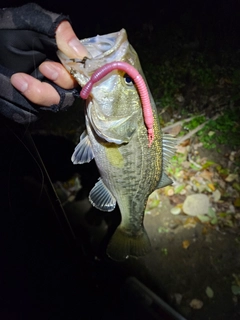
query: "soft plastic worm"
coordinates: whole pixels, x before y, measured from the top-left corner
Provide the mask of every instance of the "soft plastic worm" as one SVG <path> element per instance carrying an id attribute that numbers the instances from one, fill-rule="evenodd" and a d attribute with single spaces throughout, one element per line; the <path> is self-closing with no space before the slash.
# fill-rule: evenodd
<path id="1" fill-rule="evenodd" d="M 144 121 L 148 130 L 148 134 L 149 146 L 150 147 L 152 143 L 154 138 L 153 123 L 154 122 L 152 110 L 149 97 L 147 88 L 145 83 L 142 77 L 136 69 L 128 63 L 120 61 L 115 61 L 110 63 L 106 64 L 95 71 L 92 75 L 90 79 L 87 83 L 82 89 L 80 95 L 82 99 L 87 99 L 92 89 L 93 85 L 107 75 L 107 74 L 116 69 L 125 71 L 133 80 L 138 90 L 141 100 L 143 109 Z"/>

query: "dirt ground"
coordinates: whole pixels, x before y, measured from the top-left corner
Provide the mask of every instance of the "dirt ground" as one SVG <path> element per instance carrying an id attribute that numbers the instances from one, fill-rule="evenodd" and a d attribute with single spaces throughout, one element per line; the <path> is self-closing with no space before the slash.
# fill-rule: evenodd
<path id="1" fill-rule="evenodd" d="M 188 218 L 185 216 L 173 216 L 170 212 L 171 207 L 168 197 L 162 198 L 162 211 L 155 215 L 147 215 L 145 221 L 145 225 L 150 236 L 153 247 L 153 251 L 147 256 L 139 260 L 139 269 L 142 275 L 147 274 L 156 288 L 164 290 L 169 299 L 178 311 L 188 319 L 239 319 L 240 315 L 240 308 L 239 299 L 231 292 L 231 286 L 234 280 L 233 274 L 238 274 L 240 269 L 240 244 L 236 242 L 237 234 L 230 230 L 218 231 L 210 227 L 206 227 L 199 222 L 195 226 L 188 229 L 184 228 L 184 221 Z M 198 299 L 203 303 L 201 309 L 194 309 L 189 305 L 193 299 Z M 213 297 L 209 298 L 206 293 L 207 286 L 215 292 Z M 166 228 L 167 232 L 158 233 L 159 226 Z M 185 248 L 182 246 L 187 240 L 189 247 Z"/>

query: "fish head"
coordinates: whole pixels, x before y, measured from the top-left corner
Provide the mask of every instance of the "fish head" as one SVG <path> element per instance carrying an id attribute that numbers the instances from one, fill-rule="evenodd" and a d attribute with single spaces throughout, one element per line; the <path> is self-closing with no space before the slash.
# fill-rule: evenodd
<path id="1" fill-rule="evenodd" d="M 142 120 L 142 109 L 140 97 L 133 81 L 127 74 L 120 70 L 113 70 L 94 85 L 87 100 L 86 114 L 88 118 L 88 122 L 97 136 L 106 141 L 112 143 L 120 144 L 129 142 L 133 134 Z M 127 62 L 136 68 L 141 74 L 142 72 L 137 53 L 129 43 L 127 37 L 127 32 L 123 29 L 118 32 L 81 40 L 88 52 L 88 57 L 84 60 L 71 59 L 65 56 L 62 52 L 58 52 L 58 56 L 65 67 L 71 73 L 81 86 L 84 86 L 90 79 L 93 73 L 102 66 L 113 61 L 123 61 Z"/>

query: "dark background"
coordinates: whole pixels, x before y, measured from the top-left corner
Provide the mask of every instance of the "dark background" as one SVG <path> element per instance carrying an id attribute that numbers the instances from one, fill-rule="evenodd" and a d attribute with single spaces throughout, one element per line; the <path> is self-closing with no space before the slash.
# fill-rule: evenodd
<path id="1" fill-rule="evenodd" d="M 40 0 L 34 2 L 49 10 L 58 13 L 63 13 L 70 16 L 75 30 L 79 38 L 90 37 L 99 34 L 114 32 L 124 28 L 130 33 L 142 33 L 146 32 L 147 25 L 152 25 L 153 29 L 153 34 L 157 34 L 162 29 L 170 28 L 178 32 L 179 28 L 183 28 L 188 35 L 190 40 L 194 41 L 196 38 L 200 41 L 204 41 L 207 36 L 212 35 L 218 48 L 225 44 L 233 46 L 239 45 L 239 41 L 238 32 L 240 24 L 240 1 L 236 0 L 203 0 L 191 1 L 187 0 L 177 1 L 160 1 L 156 0 L 140 1 L 134 0 L 112 1 L 108 0 L 102 1 L 54 1 Z M 30 1 L 5 0 L 1 2 L 1 7 L 19 6 Z"/>

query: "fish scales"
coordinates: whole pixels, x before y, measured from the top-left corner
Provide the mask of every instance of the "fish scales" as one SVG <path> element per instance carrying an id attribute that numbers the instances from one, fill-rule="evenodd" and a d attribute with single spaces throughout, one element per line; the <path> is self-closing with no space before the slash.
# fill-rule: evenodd
<path id="1" fill-rule="evenodd" d="M 106 252 L 112 259 L 120 261 L 125 259 L 129 256 L 141 256 L 150 251 L 150 242 L 143 225 L 144 213 L 149 195 L 156 189 L 173 183 L 164 172 L 164 167 L 173 153 L 174 142 L 169 138 L 162 135 L 154 102 L 149 89 L 148 89 L 153 117 L 153 124 L 154 138 L 151 146 L 149 146 L 147 129 L 145 125 L 141 99 L 135 85 L 123 71 L 114 70 L 98 81 L 93 87 L 85 108 L 86 131 L 81 135 L 79 143 L 75 149 L 72 158 L 74 164 L 88 162 L 94 158 L 100 173 L 100 179 L 90 192 L 89 199 L 94 206 L 101 210 L 112 211 L 117 203 L 120 209 L 122 220 L 111 239 Z M 124 29 L 119 32 L 82 40 L 89 53 L 89 58 L 84 65 L 59 53 L 59 57 L 65 66 L 82 86 L 88 82 L 93 72 L 103 65 L 112 61 L 125 61 L 132 65 L 144 77 L 136 52 L 128 42 L 126 33 Z M 168 142 L 171 148 L 167 148 Z"/>
<path id="2" fill-rule="evenodd" d="M 136 131 L 129 143 L 121 145 L 117 147 L 111 144 L 107 148 L 106 143 L 101 144 L 96 140 L 96 147 L 93 141 L 93 150 L 95 155 L 95 160 L 99 169 L 102 179 L 107 188 L 111 191 L 119 206 L 122 216 L 122 220 L 119 227 L 122 231 L 123 237 L 127 234 L 136 239 L 140 236 L 145 235 L 145 246 L 140 242 L 139 246 L 133 248 L 133 252 L 121 253 L 119 258 L 119 248 L 122 242 L 121 237 L 118 241 L 114 242 L 114 237 L 109 246 L 107 253 L 116 260 L 121 260 L 128 255 L 140 255 L 144 254 L 150 250 L 150 245 L 142 225 L 144 216 L 144 212 L 148 196 L 156 189 L 162 169 L 162 163 L 161 144 L 159 139 L 155 139 L 151 148 L 147 147 L 148 143 L 145 126 L 143 126 L 142 116 L 140 125 L 142 129 Z M 115 149 L 116 147 L 121 156 L 123 162 L 121 166 L 117 165 L 113 161 L 109 161 L 109 149 Z M 89 130 L 90 140 L 94 141 L 93 133 Z M 155 132 L 157 132 L 158 125 L 154 126 Z M 157 161 L 152 161 L 153 157 L 156 158 L 157 154 Z M 141 152 L 138 151 L 140 147 Z"/>

